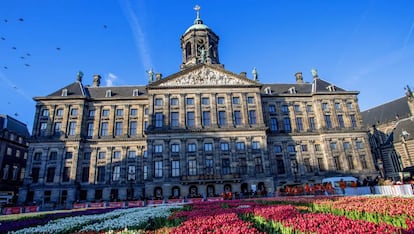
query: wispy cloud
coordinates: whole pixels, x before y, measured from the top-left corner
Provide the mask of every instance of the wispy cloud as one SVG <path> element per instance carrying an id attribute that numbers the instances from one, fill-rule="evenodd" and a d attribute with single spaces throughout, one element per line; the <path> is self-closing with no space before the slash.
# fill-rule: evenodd
<path id="1" fill-rule="evenodd" d="M 0 77 L 3 82 L 9 87 L 15 91 L 15 92 L 21 96 L 26 100 L 32 103 L 33 102 L 34 102 L 30 96 L 22 89 L 20 88 L 10 80 L 4 75 L 1 73 L 0 72 Z"/>
<path id="2" fill-rule="evenodd" d="M 413 22 L 410 29 L 408 34 L 406 38 L 405 37 L 404 46 L 405 48 L 408 44 L 414 29 L 414 22 Z"/>
<path id="3" fill-rule="evenodd" d="M 106 84 L 106 86 L 113 86 L 114 80 L 115 82 L 118 78 L 115 74 L 111 73 L 110 73 L 106 76 L 105 80 Z"/>
<path id="4" fill-rule="evenodd" d="M 152 63 L 149 46 L 148 45 L 146 41 L 146 35 L 140 22 L 140 20 L 132 7 L 130 3 L 130 1 L 121 1 L 121 5 L 127 17 L 130 24 L 131 29 L 133 33 L 137 49 L 138 49 L 144 68 L 146 69 L 153 68 Z"/>

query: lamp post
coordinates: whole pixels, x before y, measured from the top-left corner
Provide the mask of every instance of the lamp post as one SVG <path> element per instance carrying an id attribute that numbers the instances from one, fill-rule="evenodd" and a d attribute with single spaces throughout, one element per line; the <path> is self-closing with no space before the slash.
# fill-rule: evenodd
<path id="1" fill-rule="evenodd" d="M 297 182 L 298 164 L 298 163 L 296 159 L 292 159 L 291 162 L 292 171 L 294 174 L 294 182 Z"/>

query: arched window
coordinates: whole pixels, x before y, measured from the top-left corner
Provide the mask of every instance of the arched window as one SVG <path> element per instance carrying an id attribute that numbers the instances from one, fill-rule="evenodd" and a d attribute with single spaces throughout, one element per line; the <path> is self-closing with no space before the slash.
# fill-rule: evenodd
<path id="1" fill-rule="evenodd" d="M 192 55 L 191 44 L 192 43 L 188 42 L 185 47 L 186 53 L 186 59 L 187 59 Z"/>

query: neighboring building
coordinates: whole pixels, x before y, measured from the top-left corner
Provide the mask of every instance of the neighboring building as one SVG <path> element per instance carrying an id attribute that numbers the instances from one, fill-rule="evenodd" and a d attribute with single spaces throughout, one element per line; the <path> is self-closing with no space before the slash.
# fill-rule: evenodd
<path id="1" fill-rule="evenodd" d="M 224 191 L 243 193 L 255 189 L 258 193 L 273 192 L 277 186 L 294 182 L 320 181 L 325 176 L 343 174 L 363 177 L 376 175 L 366 132 L 362 127 L 356 91 L 347 91 L 319 78 L 315 69 L 312 82 L 305 84 L 301 73 L 296 73 L 296 81 L 291 84 L 263 84 L 258 81 L 257 70 L 253 69 L 253 79 L 248 79 L 245 72 L 238 74 L 225 70 L 219 60 L 218 45 L 219 37 L 203 23 L 197 13 L 197 18 L 181 37 L 182 61 L 179 72 L 164 78 L 159 74 L 148 71 L 149 84 L 144 86 L 100 87 L 100 76 L 96 75 L 92 86 L 84 85 L 80 73 L 77 81 L 47 96 L 33 98 L 37 101 L 32 140 L 30 145 L 28 169 L 26 176 L 29 182 L 23 187 L 21 193 L 27 194 L 27 199 L 22 198 L 21 202 L 34 200 L 46 204 L 56 203 L 64 205 L 77 200 L 89 201 L 126 199 L 210 196 L 220 195 Z"/>
<path id="2" fill-rule="evenodd" d="M 384 104 L 365 111 L 361 113 L 365 126 L 370 129 L 369 136 L 372 152 L 376 166 L 381 175 L 385 177 L 391 177 L 399 181 L 403 176 L 401 172 L 414 172 L 414 137 L 411 135 L 414 134 L 414 121 L 413 117 L 414 109 L 414 96 L 408 85 L 406 88 L 406 96 L 400 98 Z"/>
<path id="3" fill-rule="evenodd" d="M 15 198 L 17 197 L 19 188 L 22 184 L 25 170 L 28 145 L 27 141 L 30 136 L 27 126 L 23 123 L 7 115 L 0 115 L 0 205 L 7 203 L 16 202 Z"/>

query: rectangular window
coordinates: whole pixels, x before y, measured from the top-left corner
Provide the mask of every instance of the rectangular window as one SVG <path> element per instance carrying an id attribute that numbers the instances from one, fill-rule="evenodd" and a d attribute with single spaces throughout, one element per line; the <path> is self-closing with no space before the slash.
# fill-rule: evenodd
<path id="1" fill-rule="evenodd" d="M 242 119 L 240 111 L 234 111 L 234 125 L 235 125 L 237 126 L 242 124 Z"/>
<path id="2" fill-rule="evenodd" d="M 82 167 L 82 176 L 81 181 L 84 182 L 88 182 L 89 180 L 89 167 Z"/>
<path id="3" fill-rule="evenodd" d="M 186 104 L 189 105 L 194 105 L 194 98 L 187 98 L 186 100 Z"/>
<path id="4" fill-rule="evenodd" d="M 135 121 L 131 121 L 129 127 L 129 135 L 132 136 L 136 136 L 137 134 L 137 122 Z"/>
<path id="5" fill-rule="evenodd" d="M 221 151 L 229 151 L 229 144 L 227 143 L 221 143 Z"/>
<path id="6" fill-rule="evenodd" d="M 45 192 L 44 190 L 44 202 L 50 202 L 51 200 L 51 191 L 50 190 L 46 190 Z"/>
<path id="7" fill-rule="evenodd" d="M 34 167 L 33 166 L 31 173 L 32 179 L 32 183 L 38 183 L 39 176 L 40 170 L 40 168 Z"/>
<path id="8" fill-rule="evenodd" d="M 351 125 L 353 128 L 357 127 L 357 122 L 356 118 L 354 114 L 351 114 L 350 117 L 351 121 Z"/>
<path id="9" fill-rule="evenodd" d="M 218 114 L 218 122 L 219 126 L 226 126 L 226 112 L 224 111 L 219 111 Z"/>
<path id="10" fill-rule="evenodd" d="M 108 122 L 102 122 L 101 125 L 101 134 L 99 135 L 103 136 L 107 136 L 108 134 Z"/>
<path id="11" fill-rule="evenodd" d="M 222 159 L 222 174 L 225 175 L 231 174 L 230 161 L 229 159 Z"/>
<path id="12" fill-rule="evenodd" d="M 352 155 L 347 155 L 348 168 L 351 170 L 355 169 L 353 161 L 353 159 Z"/>
<path id="13" fill-rule="evenodd" d="M 242 176 L 243 175 L 247 174 L 247 163 L 245 158 L 240 158 L 239 161 L 239 172 Z"/>
<path id="14" fill-rule="evenodd" d="M 341 170 L 341 165 L 340 161 L 339 156 L 334 156 L 333 159 L 335 170 Z"/>
<path id="15" fill-rule="evenodd" d="M 329 110 L 328 105 L 328 103 L 322 103 L 322 110 L 324 111 L 328 111 Z"/>
<path id="16" fill-rule="evenodd" d="M 240 98 L 238 97 L 233 97 L 232 101 L 233 99 L 232 103 L 235 104 L 240 104 Z"/>
<path id="17" fill-rule="evenodd" d="M 315 125 L 315 121 L 314 117 L 310 117 L 308 118 L 309 130 L 311 130 L 312 131 L 316 129 Z"/>
<path id="18" fill-rule="evenodd" d="M 236 145 L 237 150 L 240 151 L 244 151 L 245 149 L 245 143 L 243 142 L 237 142 Z"/>
<path id="19" fill-rule="evenodd" d="M 205 162 L 205 171 L 207 175 L 213 175 L 214 173 L 214 169 L 213 160 L 211 159 L 206 159 Z"/>
<path id="20" fill-rule="evenodd" d="M 276 113 L 276 109 L 275 105 L 269 105 L 268 107 L 269 113 L 273 114 Z"/>
<path id="21" fill-rule="evenodd" d="M 155 101 L 155 106 L 162 106 L 163 104 L 163 100 L 160 98 L 156 98 Z"/>
<path id="22" fill-rule="evenodd" d="M 248 104 L 254 104 L 254 100 L 255 101 L 254 97 L 249 97 L 247 98 Z"/>
<path id="23" fill-rule="evenodd" d="M 156 113 L 155 114 L 155 127 L 162 127 L 163 125 L 163 114 L 160 112 Z"/>
<path id="24" fill-rule="evenodd" d="M 273 131 L 278 131 L 278 123 L 277 118 L 271 118 L 270 121 L 270 130 Z"/>
<path id="25" fill-rule="evenodd" d="M 120 166 L 115 166 L 113 167 L 112 180 L 114 181 L 118 181 L 120 178 Z"/>
<path id="26" fill-rule="evenodd" d="M 347 105 L 347 109 L 349 110 L 353 110 L 354 109 L 353 104 L 352 102 L 348 102 Z"/>
<path id="27" fill-rule="evenodd" d="M 363 149 L 364 147 L 363 146 L 363 142 L 359 141 L 357 141 L 356 144 L 356 148 L 359 149 Z"/>
<path id="28" fill-rule="evenodd" d="M 296 127 L 298 131 L 303 131 L 303 126 L 302 117 L 296 117 Z"/>
<path id="29" fill-rule="evenodd" d="M 148 128 L 148 121 L 144 121 L 143 125 L 143 129 L 146 131 Z"/>
<path id="30" fill-rule="evenodd" d="M 178 106 L 179 105 L 179 101 L 178 98 L 171 98 L 170 103 L 171 106 Z"/>
<path id="31" fill-rule="evenodd" d="M 204 151 L 207 152 L 211 152 L 213 147 L 212 144 L 213 143 L 205 143 L 204 146 Z"/>
<path id="32" fill-rule="evenodd" d="M 331 129 L 332 128 L 332 124 L 331 120 L 330 115 L 324 115 L 325 122 L 325 126 L 327 129 Z"/>
<path id="33" fill-rule="evenodd" d="M 61 117 L 63 116 L 63 109 L 57 109 L 56 112 L 56 116 Z"/>
<path id="34" fill-rule="evenodd" d="M 64 167 L 63 169 L 62 178 L 62 182 L 68 182 L 70 179 L 70 167 Z"/>
<path id="35" fill-rule="evenodd" d="M 313 112 L 313 106 L 311 105 L 307 105 L 306 107 L 306 111 L 309 112 Z"/>
<path id="36" fill-rule="evenodd" d="M 339 103 L 335 103 L 334 106 L 335 106 L 335 110 L 341 110 L 341 104 Z"/>
<path id="37" fill-rule="evenodd" d="M 313 172 L 312 167 L 310 161 L 310 159 L 308 158 L 304 158 L 304 164 L 306 172 L 306 173 L 310 173 Z"/>
<path id="38" fill-rule="evenodd" d="M 163 151 L 163 145 L 162 144 L 158 144 L 154 146 L 154 152 L 157 153 L 162 153 Z"/>
<path id="39" fill-rule="evenodd" d="M 94 117 L 95 115 L 95 109 L 92 109 L 88 111 L 88 117 Z"/>
<path id="40" fill-rule="evenodd" d="M 294 106 L 294 111 L 296 112 L 300 112 L 300 105 L 296 104 Z"/>
<path id="41" fill-rule="evenodd" d="M 344 151 L 345 150 L 349 150 L 350 148 L 350 143 L 348 142 L 343 142 Z"/>
<path id="42" fill-rule="evenodd" d="M 55 151 L 51 151 L 53 152 L 50 152 L 49 156 L 49 160 L 57 160 L 57 152 Z"/>
<path id="43" fill-rule="evenodd" d="M 72 121 L 69 123 L 69 128 L 68 135 L 73 136 L 75 135 L 76 129 L 76 122 Z"/>
<path id="44" fill-rule="evenodd" d="M 338 122 L 338 124 L 340 128 L 344 128 L 345 126 L 343 118 L 343 115 L 339 115 L 337 116 Z"/>
<path id="45" fill-rule="evenodd" d="M 252 144 L 252 149 L 255 150 L 259 150 L 260 148 L 260 142 L 258 141 L 253 141 Z"/>
<path id="46" fill-rule="evenodd" d="M 191 111 L 190 111 L 188 112 L 187 113 L 187 127 L 194 127 L 195 125 L 195 113 Z"/>
<path id="47" fill-rule="evenodd" d="M 286 117 L 282 120 L 284 120 L 284 128 L 285 132 L 291 132 L 291 122 L 289 117 Z"/>
<path id="48" fill-rule="evenodd" d="M 94 124 L 93 122 L 89 122 L 88 124 L 87 122 L 87 135 L 88 137 L 92 137 L 93 135 L 94 128 Z"/>
<path id="49" fill-rule="evenodd" d="M 97 169 L 97 181 L 100 182 L 104 182 L 105 180 L 105 166 L 98 166 Z"/>
<path id="50" fill-rule="evenodd" d="M 366 160 L 366 156 L 364 155 L 360 155 L 360 158 L 362 169 L 368 169 L 367 161 Z"/>
<path id="51" fill-rule="evenodd" d="M 189 176 L 193 176 L 197 175 L 197 165 L 196 160 L 189 160 L 188 163 L 188 174 Z"/>
<path id="52" fill-rule="evenodd" d="M 147 150 L 144 150 L 143 153 L 143 157 L 146 158 L 147 158 Z"/>
<path id="53" fill-rule="evenodd" d="M 132 165 L 129 165 L 128 168 L 128 173 L 127 180 L 130 181 L 135 181 L 136 179 L 136 167 Z"/>
<path id="54" fill-rule="evenodd" d="M 55 135 L 59 135 L 61 131 L 62 123 L 60 122 L 55 122 L 54 129 L 54 133 Z"/>
<path id="55" fill-rule="evenodd" d="M 203 118 L 203 126 L 205 127 L 209 127 L 211 125 L 210 112 L 211 111 L 204 111 L 202 112 Z"/>
<path id="56" fill-rule="evenodd" d="M 73 153 L 71 152 L 66 152 L 65 155 L 65 159 L 72 159 Z"/>
<path id="57" fill-rule="evenodd" d="M 315 151 L 320 152 L 321 150 L 321 145 L 319 144 L 315 144 Z"/>
<path id="58" fill-rule="evenodd" d="M 173 161 L 171 163 L 171 167 L 172 177 L 176 177 L 180 176 L 180 161 L 178 160 Z"/>
<path id="59" fill-rule="evenodd" d="M 280 158 L 276 160 L 277 168 L 277 174 L 284 174 L 286 173 L 284 164 L 284 160 L 281 158 Z"/>
<path id="60" fill-rule="evenodd" d="M 282 147 L 279 145 L 275 145 L 274 148 L 274 152 L 277 153 L 281 153 L 282 151 Z"/>
<path id="61" fill-rule="evenodd" d="M 209 99 L 210 100 L 208 97 L 204 97 L 201 99 L 202 105 L 209 105 L 210 103 Z"/>
<path id="62" fill-rule="evenodd" d="M 123 109 L 116 109 L 116 116 L 118 117 L 122 117 L 123 115 Z"/>
<path id="63" fill-rule="evenodd" d="M 143 169 L 143 179 L 146 180 L 148 179 L 148 166 L 144 166 Z"/>
<path id="64" fill-rule="evenodd" d="M 218 97 L 217 100 L 217 104 L 219 104 L 220 105 L 225 104 L 225 100 L 224 97 Z"/>
<path id="65" fill-rule="evenodd" d="M 47 123 L 45 122 L 41 122 L 40 125 L 40 134 L 41 136 L 45 136 L 46 135 Z"/>
<path id="66" fill-rule="evenodd" d="M 194 143 L 189 143 L 187 147 L 187 151 L 190 152 L 195 152 L 196 150 L 196 144 Z"/>
<path id="67" fill-rule="evenodd" d="M 318 167 L 319 171 L 325 171 L 325 166 L 323 158 L 317 158 Z"/>
<path id="68" fill-rule="evenodd" d="M 122 135 L 123 131 L 123 123 L 121 122 L 116 122 L 115 125 L 115 135 L 118 136 Z"/>
<path id="69" fill-rule="evenodd" d="M 249 124 L 256 124 L 256 111 L 254 110 L 250 110 L 249 113 Z"/>
<path id="70" fill-rule="evenodd" d="M 54 181 L 55 173 L 55 169 L 57 168 L 53 167 L 48 167 L 47 169 L 46 182 L 52 182 Z"/>
<path id="71" fill-rule="evenodd" d="M 70 114 L 72 116 L 77 116 L 78 114 L 78 109 L 76 108 L 72 108 Z"/>
<path id="72" fill-rule="evenodd" d="M 89 161 L 91 157 L 91 152 L 85 152 L 84 151 L 83 158 L 85 161 Z"/>
<path id="73" fill-rule="evenodd" d="M 34 152 L 33 160 L 36 161 L 40 161 L 41 159 L 41 157 L 42 153 L 40 152 L 36 152 L 35 154 Z"/>
<path id="74" fill-rule="evenodd" d="M 258 173 L 263 173 L 263 168 L 262 161 L 261 157 L 256 157 L 255 160 L 255 172 Z"/>
<path id="75" fill-rule="evenodd" d="M 307 152 L 308 150 L 308 145 L 304 144 L 302 144 L 301 147 L 301 151 L 303 152 Z"/>
<path id="76" fill-rule="evenodd" d="M 136 158 L 136 151 L 132 150 L 129 150 L 128 153 L 128 158 L 132 159 Z"/>
<path id="77" fill-rule="evenodd" d="M 103 109 L 102 112 L 102 116 L 104 117 L 108 117 L 109 115 L 110 110 L 108 109 Z"/>
<path id="78" fill-rule="evenodd" d="M 149 109 L 146 107 L 144 110 L 144 115 L 147 116 L 148 116 L 149 112 Z"/>
<path id="79" fill-rule="evenodd" d="M 163 168 L 162 161 L 158 161 L 154 162 L 155 166 L 154 175 L 154 177 L 159 178 L 161 178 L 163 175 Z"/>
<path id="80" fill-rule="evenodd" d="M 336 150 L 337 148 L 337 144 L 335 142 L 331 142 L 333 143 L 330 143 L 330 149 L 332 150 Z"/>
<path id="81" fill-rule="evenodd" d="M 137 116 L 138 112 L 139 111 L 135 108 L 131 109 L 130 110 L 130 116 Z"/>
<path id="82" fill-rule="evenodd" d="M 99 152 L 98 155 L 98 159 L 105 159 L 106 157 L 106 152 Z"/>
<path id="83" fill-rule="evenodd" d="M 171 152 L 174 153 L 179 153 L 180 149 L 180 145 L 178 144 L 172 144 L 171 147 Z"/>
<path id="84" fill-rule="evenodd" d="M 174 127 L 179 127 L 179 113 L 177 112 L 171 112 L 171 126 Z"/>
<path id="85" fill-rule="evenodd" d="M 286 105 L 282 105 L 281 110 L 283 114 L 288 114 L 289 112 L 288 106 Z"/>
<path id="86" fill-rule="evenodd" d="M 114 151 L 113 154 L 113 159 L 120 159 L 121 157 L 121 151 Z"/>
<path id="87" fill-rule="evenodd" d="M 295 147 L 294 145 L 288 145 L 287 148 L 289 153 L 295 153 L 296 152 Z"/>

